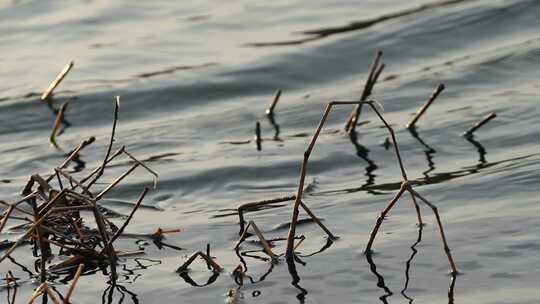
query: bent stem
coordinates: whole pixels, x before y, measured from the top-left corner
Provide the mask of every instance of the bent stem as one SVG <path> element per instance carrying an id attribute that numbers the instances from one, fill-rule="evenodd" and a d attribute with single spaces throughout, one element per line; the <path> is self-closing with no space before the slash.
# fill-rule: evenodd
<path id="1" fill-rule="evenodd" d="M 291 222 L 287 239 L 286 260 L 290 268 L 294 267 L 294 241 L 296 230 L 296 226 L 298 219 L 300 205 L 303 204 L 302 199 L 309 158 L 321 131 L 327 119 L 330 112 L 335 105 L 348 105 L 371 104 L 371 102 L 363 101 L 333 101 L 328 103 L 317 128 L 307 148 L 304 153 L 304 158 L 301 166 L 299 183 L 293 209 Z"/>

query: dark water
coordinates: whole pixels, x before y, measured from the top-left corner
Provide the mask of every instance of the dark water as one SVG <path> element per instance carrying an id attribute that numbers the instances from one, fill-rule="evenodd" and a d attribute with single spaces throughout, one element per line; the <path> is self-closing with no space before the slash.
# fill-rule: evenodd
<path id="1" fill-rule="evenodd" d="M 395 128 L 409 177 L 418 183 L 417 190 L 437 205 L 460 273 L 449 296 L 448 268 L 431 210 L 423 208 L 425 222 L 421 242 L 412 248 L 419 236 L 415 213 L 407 196 L 383 223 L 371 265 L 362 254 L 376 217 L 399 187 L 400 176 L 393 152 L 382 145 L 387 134 L 372 112 L 364 111 L 357 141 L 370 151 L 365 158 L 360 157 L 342 127 L 350 108 L 341 107 L 333 111 L 314 151 L 307 180 L 311 187 L 304 200 L 341 239 L 326 249 L 324 234 L 313 224 L 300 225 L 298 232 L 308 237 L 300 249 L 305 256 L 324 248 L 323 252 L 305 258 L 306 267 L 299 266 L 300 286 L 293 286 L 284 260 L 277 265 L 247 256 L 248 273 L 255 281 L 237 289 L 244 303 L 537 303 L 540 259 L 539 149 L 540 111 L 540 1 L 447 1 L 439 5 L 420 6 L 428 1 L 367 0 L 361 1 L 274 1 L 267 3 L 248 1 L 145 2 L 117 1 L 6 1 L 0 4 L 0 152 L 0 198 L 13 201 L 31 173 L 46 174 L 65 157 L 47 141 L 55 115 L 38 98 L 62 66 L 73 59 L 76 66 L 56 91 L 54 107 L 72 98 L 65 118 L 72 124 L 57 140 L 66 153 L 85 138 L 96 135 L 97 141 L 83 152 L 83 159 L 90 168 L 99 163 L 107 146 L 113 112 L 113 96 L 122 96 L 116 146 L 124 145 L 161 175 L 158 187 L 144 202 L 160 208 L 139 210 L 127 232 L 148 234 L 158 227 L 183 229 L 182 233 L 169 235 L 167 241 L 186 250 L 146 248 L 146 255 L 126 259 L 120 288 L 103 302 L 144 303 L 223 303 L 228 289 L 238 287 L 229 273 L 241 262 L 232 249 L 238 235 L 238 218 L 234 210 L 241 203 L 289 195 L 296 190 L 302 154 L 328 100 L 358 98 L 374 52 L 382 48 L 387 66 L 372 96 L 383 104 L 385 116 Z M 290 202 L 247 215 L 270 237 L 286 236 L 291 207 Z M 224 271 L 214 278 L 204 265 L 195 266 L 189 274 L 194 281 L 207 287 L 194 287 L 173 271 L 194 251 L 205 249 L 207 242 Z M 141 169 L 110 195 L 104 205 L 126 215 L 130 208 L 114 200 L 134 201 L 143 185 L 151 184 L 151 178 Z M 104 275 L 98 274 L 81 278 L 74 296 L 77 303 L 98 303 L 107 287 Z M 418 139 L 403 127 L 440 82 L 447 88 L 418 123 Z M 263 114 L 276 88 L 284 90 L 274 118 L 280 129 L 279 140 L 274 140 L 275 130 Z M 478 131 L 472 142 L 459 135 L 491 111 L 499 116 Z M 262 121 L 263 149 L 258 153 L 252 140 L 255 121 Z M 29 275 L 8 260 L 0 265 L 2 275 L 10 268 L 22 279 Z M 19 290 L 20 302 L 27 298 L 36 285 L 27 281 Z M 13 255 L 31 266 L 24 246 Z M 135 239 L 124 239 L 125 250 L 136 248 Z M 274 251 L 282 253 L 285 245 L 279 242 Z M 57 288 L 63 292 L 67 287 L 58 281 Z M 3 239 L 17 236 L 4 233 Z"/>

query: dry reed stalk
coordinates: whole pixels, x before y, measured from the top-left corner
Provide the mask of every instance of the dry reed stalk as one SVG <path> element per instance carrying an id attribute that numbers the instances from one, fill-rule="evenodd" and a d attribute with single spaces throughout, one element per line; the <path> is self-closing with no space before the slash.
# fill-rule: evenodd
<path id="1" fill-rule="evenodd" d="M 43 294 L 42 290 L 43 290 L 44 287 L 43 286 L 47 283 L 43 283 L 37 287 L 34 291 L 27 303 L 28 304 L 32 304 L 36 298 Z"/>
<path id="2" fill-rule="evenodd" d="M 112 149 L 112 144 L 113 146 L 116 131 L 116 127 L 118 119 L 118 115 L 120 106 L 120 96 L 116 96 L 114 112 L 113 124 L 112 126 L 110 139 L 104 159 L 97 173 L 94 177 L 89 183 L 87 187 L 90 188 L 103 174 Z"/>
<path id="3" fill-rule="evenodd" d="M 0 223 L 0 233 L 1 233 L 7 222 L 10 217 L 11 214 L 15 208 L 13 207 L 15 206 L 10 205 L 4 213 L 2 217 L 2 221 Z"/>
<path id="4" fill-rule="evenodd" d="M 298 238 L 300 238 L 299 240 L 294 247 L 293 250 L 296 251 L 298 247 L 302 244 L 305 239 L 306 239 L 304 235 L 302 235 Z"/>
<path id="5" fill-rule="evenodd" d="M 332 240 L 334 240 L 338 239 L 338 237 L 332 234 L 330 231 L 315 215 L 303 202 L 304 201 L 300 201 L 300 205 L 306 212 L 319 226 L 323 231 L 327 233 L 328 237 Z"/>
<path id="6" fill-rule="evenodd" d="M 53 94 L 53 92 L 60 83 L 73 67 L 74 63 L 73 61 L 72 61 L 67 64 L 51 83 L 44 93 L 42 94 L 41 99 L 43 101 L 49 101 Z"/>
<path id="7" fill-rule="evenodd" d="M 289 195 L 291 196 L 286 196 L 273 199 L 246 203 L 242 204 L 238 207 L 237 208 L 239 219 L 240 230 L 239 235 L 242 235 L 245 229 L 244 227 L 245 225 L 244 213 L 251 210 L 256 209 L 260 208 L 259 207 L 272 204 L 282 202 L 293 200 L 295 200 L 296 196 L 294 195 Z"/>
<path id="8" fill-rule="evenodd" d="M 45 284 L 43 289 L 46 293 L 49 298 L 55 303 L 53 304 L 62 304 L 56 297 L 52 291 L 49 287 L 47 283 L 43 283 Z"/>
<path id="9" fill-rule="evenodd" d="M 239 235 L 242 235 L 246 228 L 244 228 L 245 224 L 244 213 L 249 210 L 255 209 L 255 210 L 262 206 L 280 202 L 288 201 L 297 199 L 295 195 L 283 197 L 273 199 L 260 201 L 256 202 L 247 203 L 243 204 L 237 208 L 239 219 L 240 230 Z M 323 231 L 327 233 L 328 237 L 332 239 L 332 240 L 336 240 L 338 237 L 332 234 L 329 230 L 314 214 L 302 201 L 300 205 L 313 220 L 317 224 L 320 226 Z"/>
<path id="10" fill-rule="evenodd" d="M 115 282 L 117 277 L 116 268 L 116 257 L 114 248 L 112 243 L 109 243 L 108 233 L 107 233 L 104 222 L 103 217 L 99 211 L 94 202 L 94 207 L 93 211 L 96 222 L 103 246 L 107 253 L 107 257 L 109 261 L 111 269 L 111 282 Z"/>
<path id="11" fill-rule="evenodd" d="M 413 118 L 406 126 L 406 128 L 411 129 L 415 128 L 415 125 L 420 118 L 427 110 L 438 96 L 445 88 L 444 84 L 440 84 L 433 92 L 432 94 L 422 107 L 418 110 Z"/>
<path id="12" fill-rule="evenodd" d="M 105 161 L 105 165 L 109 164 L 112 161 L 117 157 L 122 154 L 125 149 L 125 146 L 122 146 Z M 82 178 L 80 182 L 84 184 L 87 181 L 91 178 L 95 176 L 101 169 L 101 165 L 100 165 L 90 172 L 86 177 Z M 77 187 L 73 187 L 72 190 L 75 190 L 76 188 Z"/>
<path id="13" fill-rule="evenodd" d="M 361 96 L 360 101 L 366 101 L 372 93 L 373 88 L 384 68 L 384 64 L 379 64 L 382 56 L 382 51 L 377 51 L 371 66 L 370 71 L 366 80 L 363 91 Z M 361 112 L 362 104 L 357 104 L 351 112 L 348 118 L 345 126 L 345 130 L 349 133 L 355 131 L 359 116 Z"/>
<path id="14" fill-rule="evenodd" d="M 355 105 L 369 103 L 364 101 L 332 101 L 327 105 L 322 117 L 308 146 L 304 153 L 304 158 L 301 166 L 299 183 L 294 204 L 291 222 L 287 240 L 286 259 L 289 267 L 294 267 L 294 240 L 299 212 L 299 208 L 302 202 L 301 200 L 303 196 L 304 186 L 309 158 L 324 124 L 331 110 L 334 105 Z"/>
<path id="15" fill-rule="evenodd" d="M 8 207 L 13 206 L 13 209 L 17 210 L 17 211 L 25 214 L 31 216 L 33 216 L 33 213 L 31 213 L 25 210 L 18 207 L 18 205 L 25 202 L 29 199 L 35 197 L 37 194 L 37 192 L 33 191 L 35 192 L 30 193 L 21 199 L 13 203 L 7 203 L 3 201 L 0 201 L 0 204 L 4 205 Z M 8 210 L 4 211 L 5 212 Z M 1 233 L 1 229 L 0 231 Z"/>
<path id="16" fill-rule="evenodd" d="M 65 112 L 69 103 L 69 101 L 65 101 L 61 106 L 57 113 L 51 132 L 49 139 L 49 143 L 51 143 L 54 147 L 59 148 L 59 147 L 56 141 L 56 136 L 59 128 L 63 121 Z"/>
<path id="17" fill-rule="evenodd" d="M 56 297 L 53 293 L 49 287 L 47 283 L 42 283 L 34 292 L 31 296 L 27 303 L 27 304 L 31 304 L 34 303 L 35 299 L 41 295 L 45 295 L 52 300 L 54 304 L 62 304 Z"/>
<path id="18" fill-rule="evenodd" d="M 274 95 L 271 105 L 266 109 L 265 113 L 267 116 L 271 116 L 274 115 L 274 110 L 280 98 L 282 91 L 278 89 Z"/>
<path id="19" fill-rule="evenodd" d="M 194 253 L 175 271 L 179 273 L 185 272 L 189 269 L 188 268 L 193 262 L 197 257 L 201 257 L 202 259 L 206 261 L 206 263 L 210 264 L 213 269 L 214 272 L 220 272 L 222 269 L 212 258 L 208 256 L 204 253 L 200 251 Z"/>
<path id="20" fill-rule="evenodd" d="M 139 165 L 138 163 L 135 163 L 132 167 L 118 177 L 112 182 L 103 190 L 97 195 L 95 199 L 96 201 L 101 199 L 105 194 L 111 190 L 117 185 L 126 177 L 134 171 Z"/>
<path id="21" fill-rule="evenodd" d="M 91 137 L 85 140 L 80 144 L 72 151 L 68 153 L 69 155 L 60 166 L 56 167 L 59 169 L 63 169 L 67 167 L 71 161 L 77 157 L 82 149 L 91 144 L 95 141 L 95 137 Z M 52 177 L 50 177 L 46 179 L 47 183 L 51 181 Z"/>
<path id="22" fill-rule="evenodd" d="M 491 113 L 487 115 L 480 121 L 473 126 L 462 134 L 462 136 L 469 137 L 470 137 L 474 136 L 474 132 L 493 119 L 497 116 L 495 112 L 491 112 Z"/>
<path id="23" fill-rule="evenodd" d="M 263 248 L 265 253 L 273 260 L 277 260 L 277 255 L 273 253 L 269 244 L 262 233 L 257 226 L 253 221 L 249 221 L 249 222 L 244 231 L 237 242 L 234 247 L 234 249 L 238 251 L 240 244 L 249 236 L 247 235 L 249 227 L 252 227 Z"/>
<path id="24" fill-rule="evenodd" d="M 39 226 L 52 212 L 51 207 L 61 199 L 65 193 L 63 189 L 62 191 L 53 197 L 42 209 L 44 209 L 47 211 L 39 214 L 38 220 L 33 223 L 26 231 L 23 235 L 18 238 L 14 243 L 4 254 L 0 259 L 0 263 L 13 253 L 13 252 L 27 237 L 31 235 L 35 228 Z"/>
<path id="25" fill-rule="evenodd" d="M 445 235 L 443 226 L 439 215 L 438 208 L 431 203 L 422 196 L 409 185 L 409 190 L 412 194 L 420 199 L 424 203 L 431 208 L 435 216 L 441 237 L 443 244 L 443 248 L 447 256 L 450 266 L 452 270 L 451 274 L 455 275 L 458 273 L 457 268 L 454 262 L 453 257 L 451 254 L 451 251 L 447 243 L 447 240 Z"/>
<path id="26" fill-rule="evenodd" d="M 144 168 L 152 175 L 153 175 L 153 180 L 154 184 L 153 185 L 153 189 L 156 189 L 159 177 L 159 175 L 154 171 L 142 162 L 140 161 L 132 155 L 125 149 L 123 149 L 123 153 L 125 154 L 135 162 Z"/>
<path id="27" fill-rule="evenodd" d="M 255 139 L 257 150 L 260 151 L 262 150 L 262 144 L 261 146 L 262 141 L 261 136 L 261 130 L 260 123 L 261 122 L 257 121 L 255 127 Z"/>
<path id="28" fill-rule="evenodd" d="M 149 189 L 145 187 L 139 197 L 131 212 L 128 217 L 120 228 L 115 234 L 108 242 L 107 246 L 105 247 L 110 247 L 115 240 L 121 235 L 131 220 L 137 210 L 141 204 Z M 105 249 L 105 248 L 101 251 L 101 255 Z"/>
<path id="29" fill-rule="evenodd" d="M 68 304 L 71 296 L 76 286 L 80 276 L 84 268 L 84 264 L 82 262 L 78 267 L 72 280 L 72 282 L 67 293 L 65 297 L 64 296 L 63 304 Z"/>
<path id="30" fill-rule="evenodd" d="M 71 183 L 76 185 L 82 189 L 84 193 L 91 197 L 93 197 L 93 194 L 82 184 L 70 175 L 65 172 L 62 169 L 56 168 L 54 169 L 56 173 L 61 175 L 68 179 L 70 182 Z"/>

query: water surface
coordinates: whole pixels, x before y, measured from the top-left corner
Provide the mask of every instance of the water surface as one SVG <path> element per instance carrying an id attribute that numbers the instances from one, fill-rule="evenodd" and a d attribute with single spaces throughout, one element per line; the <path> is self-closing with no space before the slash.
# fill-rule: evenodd
<path id="1" fill-rule="evenodd" d="M 145 204 L 159 207 L 138 210 L 128 233 L 150 233 L 158 227 L 183 229 L 182 233 L 170 235 L 166 241 L 185 250 L 146 246 L 146 255 L 125 260 L 123 287 L 108 296 L 106 277 L 99 273 L 82 277 L 74 296 L 78 303 L 96 303 L 106 291 L 103 303 L 117 303 L 124 293 L 124 303 L 175 302 L 222 303 L 229 288 L 237 289 L 247 303 L 453 303 L 536 303 L 538 298 L 540 225 L 537 184 L 540 180 L 539 130 L 540 54 L 540 2 L 531 0 L 423 1 L 274 1 L 267 3 L 244 1 L 144 2 L 110 1 L 6 1 L 0 5 L 0 79 L 0 196 L 5 201 L 14 201 L 31 173 L 47 174 L 62 161 L 65 153 L 91 135 L 98 140 L 84 151 L 82 158 L 90 168 L 100 163 L 107 145 L 113 114 L 113 96 L 122 96 L 116 146 L 124 145 L 161 175 L 158 188 L 147 196 Z M 244 257 L 253 281 L 239 287 L 229 274 L 241 262 L 232 249 L 238 235 L 238 218 L 234 210 L 242 203 L 291 195 L 296 189 L 303 152 L 328 100 L 359 98 L 374 53 L 381 48 L 386 67 L 372 95 L 384 105 L 384 116 L 394 125 L 409 177 L 417 183 L 417 190 L 438 206 L 460 274 L 452 287 L 432 210 L 422 208 L 426 223 L 418 245 L 419 231 L 409 197 L 405 197 L 386 220 L 376 241 L 372 264 L 362 254 L 376 217 L 399 188 L 400 174 L 393 152 L 382 144 L 388 135 L 374 114 L 364 110 L 358 130 L 358 143 L 369 152 L 361 154 L 342 128 L 350 108 L 340 107 L 333 111 L 312 155 L 307 181 L 311 184 L 304 200 L 340 239 L 327 248 L 324 233 L 312 224 L 301 225 L 298 232 L 308 236 L 300 251 L 305 255 L 325 249 L 304 259 L 306 267 L 299 266 L 300 284 L 293 286 L 284 260 L 276 265 L 251 257 Z M 64 100 L 72 100 L 65 117 L 72 125 L 57 139 L 63 153 L 47 142 L 55 114 L 38 97 L 65 64 L 74 59 L 75 67 L 58 89 L 53 104 L 57 109 Z M 272 208 L 246 214 L 270 237 L 286 236 L 291 207 L 289 201 Z M 193 252 L 204 249 L 210 242 L 213 256 L 226 270 L 215 277 L 200 263 L 189 274 L 193 281 L 206 287 L 194 287 L 173 271 Z M 140 169 L 110 195 L 103 205 L 123 214 L 129 213 L 129 207 L 114 201 L 134 201 L 143 185 L 151 185 L 151 178 Z M 415 138 L 404 126 L 440 82 L 447 87 L 419 122 Z M 274 120 L 279 126 L 279 141 L 264 112 L 277 88 L 284 90 Z M 497 112 L 497 118 L 478 131 L 472 142 L 459 135 L 490 112 Z M 252 139 L 256 120 L 262 122 L 262 151 L 258 152 Z M 20 267 L 4 261 L 0 271 L 14 270 L 19 277 L 29 277 Z M 30 266 L 29 247 L 20 247 L 15 256 Z M 36 286 L 28 281 L 19 290 L 21 299 L 28 297 Z M 135 238 L 121 241 L 125 250 L 136 248 Z M 282 253 L 285 244 L 280 242 L 274 251 Z M 57 281 L 59 291 L 67 287 Z M 243 249 L 260 249 L 253 244 Z M 2 239 L 17 237 L 6 233 Z"/>

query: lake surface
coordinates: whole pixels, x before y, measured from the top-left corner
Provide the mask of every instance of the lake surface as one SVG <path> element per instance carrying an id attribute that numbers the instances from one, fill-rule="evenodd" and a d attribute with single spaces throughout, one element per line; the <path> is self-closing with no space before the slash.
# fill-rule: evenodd
<path id="1" fill-rule="evenodd" d="M 124 145 L 159 174 L 158 187 L 147 195 L 144 204 L 157 207 L 139 209 L 126 232 L 148 234 L 160 227 L 167 229 L 181 228 L 182 232 L 168 235 L 166 241 L 184 250 L 145 245 L 146 254 L 122 260 L 120 289 L 109 296 L 104 274 L 84 275 L 72 298 L 78 303 L 224 303 L 228 289 L 235 289 L 241 303 L 538 303 L 540 272 L 540 190 L 540 0 L 421 1 L 375 0 L 345 1 L 146 1 L 1 1 L 0 5 L 0 199 L 14 202 L 31 173 L 47 174 L 64 159 L 65 153 L 92 135 L 97 141 L 84 150 L 81 157 L 90 169 L 100 163 L 108 144 L 116 94 L 122 96 L 115 148 Z M 384 106 L 384 115 L 394 128 L 407 172 L 417 191 L 437 205 L 460 274 L 451 289 L 447 263 L 431 209 L 422 207 L 425 222 L 420 243 L 412 248 L 420 235 L 410 197 L 406 195 L 387 217 L 375 242 L 373 260 L 370 264 L 363 253 L 374 221 L 399 188 L 401 176 L 393 151 L 383 146 L 388 134 L 372 111 L 364 108 L 357 131 L 359 144 L 370 152 L 360 154 L 342 127 L 352 107 L 340 106 L 331 113 L 311 157 L 304 201 L 340 239 L 327 248 L 325 234 L 312 222 L 297 227 L 307 238 L 299 249 L 307 266 L 298 265 L 299 283 L 294 287 L 284 259 L 275 265 L 265 261 L 258 245 L 245 243 L 241 250 L 259 250 L 243 257 L 253 280 L 239 287 L 229 273 L 242 262 L 232 249 L 239 235 L 237 208 L 242 203 L 286 196 L 295 193 L 303 153 L 328 101 L 359 98 L 375 51 L 382 50 L 386 66 L 372 96 Z M 38 97 L 70 59 L 76 64 L 55 92 L 54 108 L 71 99 L 65 118 L 72 124 L 57 139 L 61 152 L 47 142 L 55 115 Z M 153 183 L 146 171 L 137 170 L 103 200 L 103 206 L 126 215 L 142 187 Z M 293 202 L 287 201 L 247 215 L 269 238 L 286 236 Z M 225 270 L 215 277 L 203 263 L 193 266 L 187 279 L 174 272 L 192 252 L 204 250 L 210 242 L 212 255 Z M 404 127 L 440 82 L 447 87 L 417 124 L 417 138 Z M 493 111 L 498 116 L 476 132 L 472 142 L 460 134 Z M 274 112 L 279 134 L 264 114 L 278 88 L 284 92 Z M 29 246 L 20 247 L 13 255 L 22 264 L 33 270 Z M 2 276 L 10 269 L 20 278 L 30 277 L 22 268 L 6 260 L 0 266 Z M 37 285 L 29 281 L 21 284 L 17 296 L 23 303 Z M 262 151 L 257 151 L 253 138 L 256 120 L 262 122 Z M 121 249 L 137 249 L 136 238 L 123 238 Z M 286 243 L 277 241 L 274 251 L 282 254 Z M 69 286 L 58 280 L 54 286 L 63 293 Z M 126 170 L 131 163 L 123 159 L 117 167 Z M 2 239 L 15 239 L 17 234 L 3 233 Z"/>

